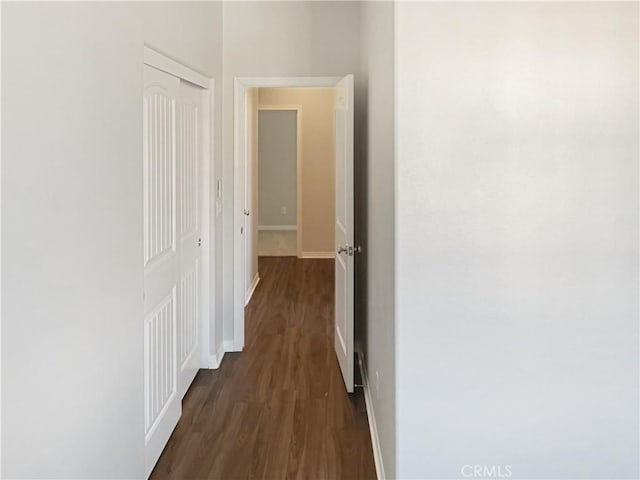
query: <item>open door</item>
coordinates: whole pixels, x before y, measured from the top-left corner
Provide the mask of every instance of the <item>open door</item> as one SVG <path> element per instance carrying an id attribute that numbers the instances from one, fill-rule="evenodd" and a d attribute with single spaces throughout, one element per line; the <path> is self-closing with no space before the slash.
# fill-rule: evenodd
<path id="1" fill-rule="evenodd" d="M 336 252 L 335 269 L 335 349 L 347 391 L 353 393 L 354 365 L 354 255 L 359 249 L 354 246 L 354 189 L 353 174 L 354 150 L 354 102 L 353 98 L 354 84 L 353 75 L 346 75 L 336 86 L 335 105 L 334 109 L 335 119 L 335 235 Z"/>

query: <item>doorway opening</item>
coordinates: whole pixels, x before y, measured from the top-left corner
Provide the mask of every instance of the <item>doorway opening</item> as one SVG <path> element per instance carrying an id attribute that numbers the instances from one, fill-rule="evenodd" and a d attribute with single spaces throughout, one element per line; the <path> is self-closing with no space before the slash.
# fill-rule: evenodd
<path id="1" fill-rule="evenodd" d="M 270 105 L 260 102 L 273 89 L 255 89 L 258 95 L 257 118 L 257 153 L 250 177 L 258 181 L 253 187 L 253 195 L 258 197 L 256 203 L 257 231 L 257 252 L 248 252 L 254 256 L 293 256 L 302 257 L 302 218 L 303 214 L 301 173 L 302 169 L 302 106 Z"/>
<path id="2" fill-rule="evenodd" d="M 261 264 L 268 271 L 281 271 L 285 264 L 266 260 L 275 257 L 287 257 L 296 262 L 285 268 L 305 279 L 304 259 L 328 262 L 316 272 L 330 271 L 333 275 L 317 274 L 329 282 L 333 291 L 321 308 L 331 312 L 329 332 L 347 392 L 353 392 L 353 254 L 358 251 L 353 244 L 353 75 L 342 77 L 246 78 L 235 79 L 235 157 L 234 316 L 233 349 L 240 352 L 245 344 L 245 309 L 261 279 Z"/>

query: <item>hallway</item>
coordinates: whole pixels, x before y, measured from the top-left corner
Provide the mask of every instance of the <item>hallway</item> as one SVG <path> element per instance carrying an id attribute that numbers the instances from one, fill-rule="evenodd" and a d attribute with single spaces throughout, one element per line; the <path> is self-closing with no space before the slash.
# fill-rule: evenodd
<path id="1" fill-rule="evenodd" d="M 242 353 L 226 354 L 219 370 L 200 370 L 184 399 L 182 417 L 153 472 L 151 479 L 281 479 L 285 478 L 328 479 L 376 479 L 375 469 L 363 394 L 360 388 L 350 396 L 346 393 L 333 346 L 333 287 L 334 268 L 332 260 L 301 260 L 294 257 L 261 257 L 258 262 L 261 280 L 246 311 L 246 346 Z"/>

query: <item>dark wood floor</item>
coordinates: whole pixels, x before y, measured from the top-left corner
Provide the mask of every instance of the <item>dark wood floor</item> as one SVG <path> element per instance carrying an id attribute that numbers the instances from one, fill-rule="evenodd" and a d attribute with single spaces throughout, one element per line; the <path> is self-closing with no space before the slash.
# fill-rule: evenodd
<path id="1" fill-rule="evenodd" d="M 333 348 L 333 260 L 301 260 L 294 257 L 260 257 L 259 264 L 261 280 L 246 311 L 245 348 L 242 353 L 226 354 L 219 370 L 200 370 L 184 399 L 182 417 L 152 474 L 152 479 L 312 479 L 375 479 L 375 470 L 362 389 L 351 395 L 346 393 Z"/>

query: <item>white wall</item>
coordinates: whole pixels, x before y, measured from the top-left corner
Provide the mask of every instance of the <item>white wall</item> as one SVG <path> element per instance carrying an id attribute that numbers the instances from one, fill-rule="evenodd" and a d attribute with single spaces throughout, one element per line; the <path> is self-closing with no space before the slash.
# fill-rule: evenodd
<path id="1" fill-rule="evenodd" d="M 297 116 L 296 110 L 265 110 L 259 112 L 258 171 L 254 173 L 258 176 L 258 205 L 259 225 L 270 226 L 296 226 L 297 218 Z"/>
<path id="2" fill-rule="evenodd" d="M 234 78 L 244 76 L 340 76 L 357 71 L 359 62 L 359 5 L 355 2 L 268 2 L 223 2 L 223 42 L 224 46 L 223 67 L 224 72 L 223 107 L 223 151 L 224 201 L 226 206 L 233 206 L 233 106 Z M 225 340 L 231 340 L 233 336 L 233 282 L 227 280 L 224 285 L 223 299 Z M 224 234 L 223 247 L 225 252 L 233 252 L 233 210 L 227 207 L 224 212 Z M 233 279 L 233 254 L 225 255 L 223 268 L 224 278 Z"/>
<path id="3" fill-rule="evenodd" d="M 638 3 L 402 3 L 396 5 L 398 171 L 397 176 L 397 298 L 397 477 L 402 478 L 459 478 L 464 464 L 512 466 L 512 478 L 638 478 L 638 80 Z"/>
<path id="4" fill-rule="evenodd" d="M 362 127 L 362 139 L 366 158 L 365 167 L 359 169 L 364 184 L 363 197 L 357 210 L 364 217 L 363 248 L 362 258 L 366 280 L 360 293 L 364 302 L 366 323 L 361 325 L 360 343 L 364 354 L 376 423 L 386 478 L 395 478 L 395 364 L 394 271 L 395 267 L 394 244 L 394 167 L 394 7 L 393 2 L 362 2 L 362 72 L 367 82 L 364 98 L 366 113 Z"/>
<path id="5" fill-rule="evenodd" d="M 142 58 L 144 41 L 214 78 L 220 76 L 220 5 L 215 3 L 123 3 L 3 3 L 2 8 L 2 168 L 2 324 L 2 461 L 4 478 L 140 478 L 143 471 L 142 293 L 143 287 L 142 252 Z"/>

